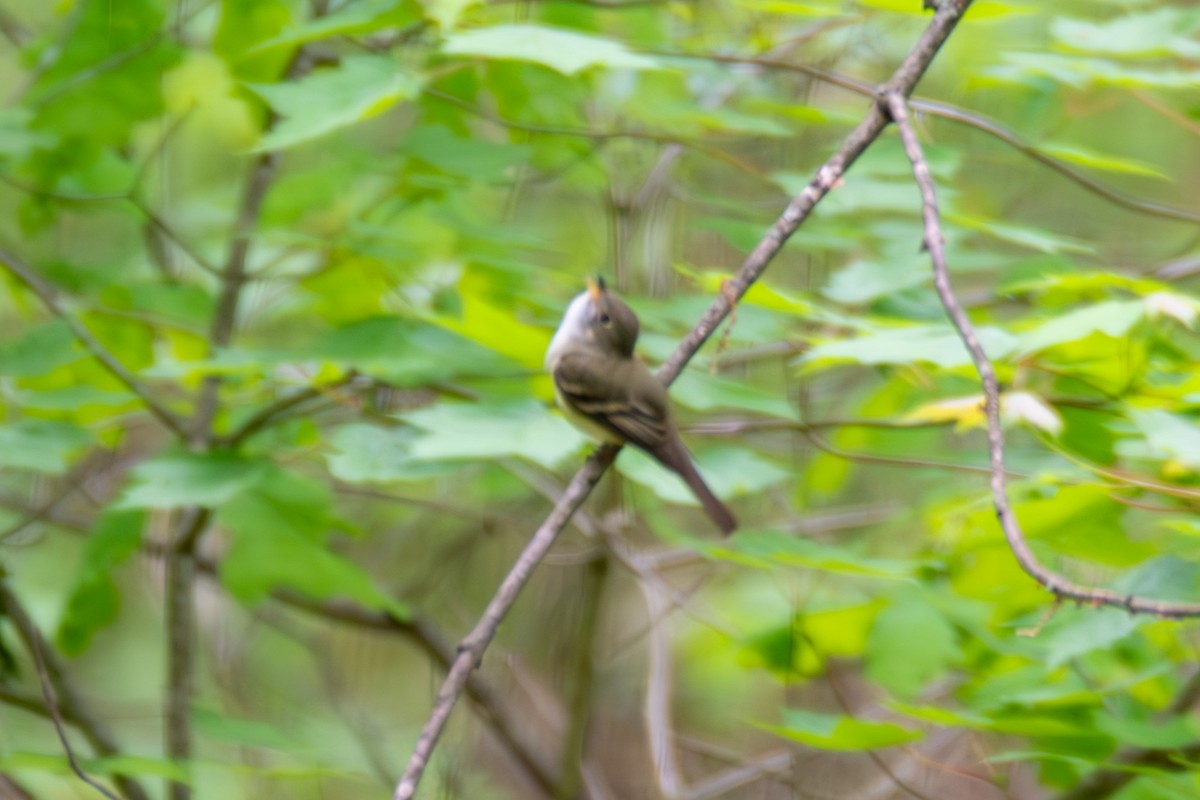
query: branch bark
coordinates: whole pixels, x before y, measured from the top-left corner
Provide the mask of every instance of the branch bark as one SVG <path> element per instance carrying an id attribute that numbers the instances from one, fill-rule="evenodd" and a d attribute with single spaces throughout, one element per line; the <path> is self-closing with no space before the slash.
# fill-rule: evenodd
<path id="1" fill-rule="evenodd" d="M 39 705 L 33 697 L 7 696 L 2 699 L 49 717 L 53 722 L 74 770 L 83 780 L 96 787 L 78 767 L 62 727 L 62 721 L 67 721 L 81 732 L 97 755 L 111 757 L 123 754 L 114 735 L 91 710 L 68 679 L 63 666 L 6 581 L 0 580 L 0 616 L 9 619 L 39 669 L 39 677 L 43 682 L 44 706 Z M 136 779 L 115 773 L 111 777 L 123 796 L 131 800 L 149 800 L 149 795 Z M 111 797 L 104 789 L 97 790 Z"/>
<path id="2" fill-rule="evenodd" d="M 48 310 L 67 324 L 76 340 L 107 370 L 123 385 L 141 400 L 149 412 L 167 428 L 177 434 L 182 434 L 184 426 L 181 420 L 153 397 L 149 391 L 134 376 L 91 332 L 87 327 L 72 315 L 60 304 L 55 291 L 36 271 L 14 253 L 0 247 L 0 263 L 30 289 L 42 302 Z"/>
<path id="3" fill-rule="evenodd" d="M 1007 498 L 1003 451 L 1004 445 L 1000 414 L 999 384 L 994 369 L 950 284 L 934 182 L 915 132 L 910 122 L 905 95 L 894 89 L 883 93 L 880 103 L 895 121 L 922 195 L 925 243 L 933 266 L 935 290 L 952 323 L 970 354 L 984 388 L 990 462 L 990 482 L 993 504 L 1007 543 L 1024 571 L 1059 598 L 1066 598 L 1096 606 L 1105 605 L 1123 608 L 1132 613 L 1149 613 L 1160 617 L 1177 618 L 1200 616 L 1200 604 L 1159 601 L 1077 584 L 1054 572 L 1040 562 L 1028 544 Z"/>
<path id="4" fill-rule="evenodd" d="M 414 797 L 425 769 L 458 698 L 503 619 L 536 566 L 615 457 L 620 448 L 605 445 L 590 456 L 516 562 L 472 631 L 463 639 L 395 791 L 393 800 L 409 800 Z M 657 374 L 669 385 L 729 313 L 736 302 L 762 274 L 776 254 L 852 164 L 882 132 L 891 119 L 876 102 L 841 147 L 818 171 L 809 186 L 787 206 L 743 263 L 725 291 L 720 292 L 693 330 L 685 337 Z M 972 0 L 944 0 L 927 28 L 886 85 L 884 89 L 909 95 L 970 4 Z"/>

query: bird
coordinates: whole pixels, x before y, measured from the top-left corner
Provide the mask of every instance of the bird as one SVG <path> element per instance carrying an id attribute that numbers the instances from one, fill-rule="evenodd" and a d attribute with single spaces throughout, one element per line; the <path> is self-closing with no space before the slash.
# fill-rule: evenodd
<path id="1" fill-rule="evenodd" d="M 700 502 L 708 516 L 726 536 L 738 526 L 731 510 L 714 495 L 699 473 L 677 427 L 671 408 L 667 388 L 634 353 L 639 333 L 639 321 L 634 311 L 607 288 L 602 277 L 587 278 L 586 289 L 571 301 L 546 351 L 545 365 L 553 380 L 557 402 L 570 422 L 600 441 L 635 445 L 682 478 Z"/>

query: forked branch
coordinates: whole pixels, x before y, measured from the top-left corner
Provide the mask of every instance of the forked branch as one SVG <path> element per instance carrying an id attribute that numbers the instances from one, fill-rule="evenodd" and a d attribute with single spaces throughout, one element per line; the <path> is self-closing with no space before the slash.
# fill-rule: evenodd
<path id="1" fill-rule="evenodd" d="M 493 636 L 526 582 L 557 536 L 615 458 L 618 448 L 604 445 L 586 461 L 514 565 L 474 628 L 461 643 L 393 796 L 397 800 L 413 799 L 429 760 L 471 672 L 476 668 Z M 851 165 L 881 133 L 891 119 L 879 104 L 873 104 L 862 122 L 851 133 L 838 151 L 822 166 L 808 186 L 787 207 L 743 263 L 725 290 L 718 294 L 695 328 L 685 337 L 657 374 L 666 383 L 671 383 L 775 257 L 786 242 Z M 884 89 L 909 95 L 970 4 L 972 0 L 944 0 L 927 28 L 886 85 Z"/>
<path id="2" fill-rule="evenodd" d="M 880 100 L 896 124 L 922 196 L 925 243 L 931 258 L 936 292 L 951 321 L 969 352 L 983 385 L 990 460 L 990 483 L 993 503 L 1008 545 L 1025 571 L 1056 596 L 1090 604 L 1122 607 L 1133 613 L 1148 613 L 1163 617 L 1179 618 L 1200 616 L 1200 605 L 1155 600 L 1077 584 L 1054 572 L 1040 562 L 1030 548 L 1008 500 L 1006 492 L 1003 448 L 1004 444 L 1000 416 L 999 384 L 994 369 L 979 340 L 971 323 L 957 299 L 950 285 L 934 181 L 909 117 L 904 95 L 894 90 L 885 93 Z"/>

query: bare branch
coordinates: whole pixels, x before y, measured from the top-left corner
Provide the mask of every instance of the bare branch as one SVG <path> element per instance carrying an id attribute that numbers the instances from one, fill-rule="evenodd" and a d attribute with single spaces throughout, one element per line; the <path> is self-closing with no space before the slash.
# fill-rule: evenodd
<path id="1" fill-rule="evenodd" d="M 533 536 L 502 583 L 475 627 L 460 643 L 443 685 L 439 691 L 430 716 L 420 735 L 413 753 L 395 791 L 395 800 L 409 800 L 414 796 L 429 759 L 448 721 L 451 711 L 499 626 L 527 581 L 575 510 L 581 505 L 607 468 L 612 464 L 619 450 L 617 446 L 605 445 L 591 455 L 569 484 L 557 504 Z"/>
<path id="2" fill-rule="evenodd" d="M 899 130 L 905 151 L 912 163 L 914 177 L 920 188 L 923 203 L 924 237 L 933 265 L 935 289 L 950 319 L 971 355 L 984 388 L 991 470 L 990 486 L 997 515 L 1007 541 L 1022 568 L 1056 596 L 1096 605 L 1108 605 L 1127 609 L 1130 613 L 1148 613 L 1163 617 L 1178 618 L 1200 616 L 1200 605 L 1154 600 L 1075 584 L 1041 564 L 1029 546 L 1009 503 L 1006 492 L 998 379 L 992 365 L 950 285 L 934 182 L 915 132 L 909 120 L 905 98 L 898 90 L 884 92 L 881 102 L 889 111 Z"/>
<path id="3" fill-rule="evenodd" d="M 614 460 L 619 448 L 605 445 L 589 457 L 507 575 L 479 621 L 462 642 L 394 794 L 395 800 L 409 800 L 414 796 L 425 769 L 459 695 L 521 589 L 569 519 Z M 883 131 L 890 119 L 876 103 L 834 156 L 821 167 L 808 187 L 789 204 L 744 262 L 736 274 L 658 372 L 660 378 L 669 385 L 729 313 L 733 305 L 759 277 L 784 244 L 849 167 Z M 944 0 L 927 28 L 887 84 L 888 88 L 910 93 L 969 6 L 972 0 Z"/>
<path id="4" fill-rule="evenodd" d="M 555 793 L 556 800 L 577 800 L 582 787 L 586 736 L 591 717 L 594 683 L 594 660 L 599 618 L 608 576 L 608 554 L 601 549 L 586 567 L 580 594 L 581 611 L 579 622 L 571 627 L 577 632 L 576 653 L 571 670 L 573 681 L 568 702 L 568 726 L 563 736 L 563 746 L 561 757 L 560 781 Z"/>
<path id="5" fill-rule="evenodd" d="M 103 756 L 115 756 L 121 753 L 112 734 L 89 710 L 67 680 L 62 666 L 54 656 L 44 638 L 7 582 L 0 580 L 0 615 L 10 620 L 34 661 L 42 692 L 45 712 L 51 719 L 73 772 L 83 781 L 105 796 L 117 800 L 111 792 L 86 774 L 78 763 L 64 730 L 63 721 L 67 720 L 81 731 L 96 752 Z M 149 800 L 146 791 L 135 779 L 115 773 L 113 780 L 128 800 Z M 33 698 L 13 695 L 4 700 L 40 713 Z"/>
<path id="6" fill-rule="evenodd" d="M 957 122 L 983 131 L 1108 201 L 1135 212 L 1163 218 L 1191 222 L 1200 222 L 1200 213 L 1194 211 L 1140 199 L 1110 187 L 1026 142 L 1016 133 L 1002 124 L 985 116 L 948 103 L 920 98 L 911 98 L 908 104 L 913 110 Z M 701 59 L 722 63 L 751 64 L 784 71 L 798 72 L 858 94 L 874 98 L 879 90 L 873 84 L 824 68 L 767 57 L 706 54 L 673 53 L 668 51 L 650 51 L 660 55 L 680 58 Z"/>
<path id="7" fill-rule="evenodd" d="M 58 301 L 55 290 L 51 287 L 28 265 L 14 253 L 0 248 L 0 260 L 6 269 L 33 291 L 48 309 L 67 324 L 77 341 L 132 393 L 139 397 L 150 413 L 172 432 L 182 436 L 185 426 L 178 417 L 154 399 L 150 393 L 116 357 L 92 334 L 90 330 L 66 311 Z"/>
<path id="8" fill-rule="evenodd" d="M 356 370 L 350 370 L 343 377 L 329 383 L 305 387 L 283 397 L 265 406 L 253 415 L 239 427 L 221 440 L 222 444 L 235 448 L 249 438 L 275 422 L 278 416 L 310 400 L 330 395 L 336 390 L 354 382 L 360 376 Z"/>
<path id="9" fill-rule="evenodd" d="M 356 604 L 342 601 L 317 601 L 289 590 L 277 590 L 272 594 L 275 599 L 289 606 L 326 619 L 360 627 L 397 634 L 406 638 L 420 648 L 442 669 L 450 668 L 456 653 L 440 632 L 427 620 L 418 616 L 410 620 L 401 620 L 385 612 L 372 611 Z M 530 778 L 549 796 L 558 782 L 558 777 L 542 746 L 524 734 L 528 723 L 523 719 L 519 721 L 507 712 L 503 697 L 494 687 L 472 673 L 468 678 L 465 691 L 478 710 L 485 723 Z"/>

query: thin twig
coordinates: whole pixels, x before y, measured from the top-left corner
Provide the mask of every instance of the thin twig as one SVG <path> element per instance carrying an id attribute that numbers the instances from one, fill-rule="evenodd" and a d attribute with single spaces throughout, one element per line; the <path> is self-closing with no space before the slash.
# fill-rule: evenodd
<path id="1" fill-rule="evenodd" d="M 575 475 L 563 495 L 511 569 L 475 627 L 460 643 L 459 649 L 395 791 L 393 800 L 412 800 L 425 769 L 459 695 L 521 589 L 569 519 L 614 460 L 619 448 L 605 445 L 595 452 Z M 745 260 L 726 290 L 721 292 L 694 328 L 682 341 L 657 374 L 666 384 L 671 383 L 731 310 L 731 303 L 739 299 L 764 271 L 788 239 L 845 172 L 886 127 L 890 117 L 875 103 L 861 124 L 848 137 L 844 144 L 818 171 L 811 183 L 791 202 Z M 929 25 L 886 85 L 909 94 L 963 15 L 972 0 L 944 0 Z"/>
<path id="2" fill-rule="evenodd" d="M 1056 596 L 1096 605 L 1107 605 L 1123 608 L 1132 613 L 1148 613 L 1163 617 L 1179 618 L 1200 616 L 1200 604 L 1153 600 L 1075 584 L 1041 564 L 1029 546 L 1010 505 L 1006 492 L 998 379 L 969 319 L 958 302 L 950 283 L 934 183 L 919 142 L 910 121 L 904 95 L 894 90 L 882 94 L 880 104 L 887 108 L 898 129 L 922 196 L 925 242 L 933 267 L 935 288 L 942 304 L 970 354 L 983 385 L 991 467 L 990 483 L 993 502 L 1004 535 L 1020 566 L 1035 580 Z"/>
<path id="3" fill-rule="evenodd" d="M 683 137 L 676 134 L 631 130 L 614 130 L 608 131 L 527 123 L 505 119 L 451 95 L 434 89 L 425 89 L 425 95 L 457 107 L 501 127 L 539 134 L 585 138 L 600 143 L 616 140 L 627 139 L 665 144 L 674 147 L 686 147 L 728 164 L 746 173 L 760 178 L 764 176 L 764 171 L 755 165 L 735 155 L 696 139 Z"/>
<path id="4" fill-rule="evenodd" d="M 352 369 L 339 379 L 325 384 L 315 384 L 293 392 L 263 407 L 228 435 L 218 440 L 221 444 L 235 448 L 254 435 L 275 422 L 278 416 L 310 400 L 331 395 L 336 390 L 351 384 L 359 377 L 359 373 Z"/>
<path id="5" fill-rule="evenodd" d="M 284 604 L 328 620 L 403 636 L 420 648 L 430 659 L 444 669 L 450 668 L 456 653 L 442 634 L 427 620 L 419 616 L 405 621 L 383 611 L 373 611 L 347 601 L 317 601 L 289 590 L 275 590 L 273 597 Z M 502 693 L 475 673 L 467 679 L 466 693 L 498 739 L 535 784 L 549 797 L 559 780 L 542 744 L 535 742 L 527 732 L 529 726 L 525 718 L 519 719 L 509 713 Z"/>
<path id="6" fill-rule="evenodd" d="M 0 247 L 0 260 L 7 270 L 33 291 L 51 313 L 63 320 L 67 324 L 77 341 L 121 383 L 142 401 L 148 411 L 166 427 L 179 436 L 184 432 L 184 425 L 178 417 L 158 402 L 121 362 L 94 336 L 89 329 L 67 312 L 59 302 L 54 289 L 43 280 L 40 275 L 14 253 Z"/>
<path id="7" fill-rule="evenodd" d="M 586 754 L 585 745 L 591 716 L 594 688 L 594 663 L 601 608 L 607 583 L 609 561 L 607 553 L 602 548 L 586 566 L 580 600 L 580 618 L 574 628 L 577 632 L 576 653 L 572 667 L 570 697 L 567 702 L 568 726 L 563 736 L 563 747 L 561 755 L 560 780 L 555 793 L 556 800 L 578 800 L 583 784 L 583 769 Z"/>
<path id="8" fill-rule="evenodd" d="M 44 701 L 49 712 L 55 731 L 72 770 L 79 779 L 110 800 L 120 800 L 109 789 L 86 773 L 80 764 L 66 735 L 63 722 L 46 669 L 42 654 L 40 637 L 36 637 L 28 643 L 35 666 Z"/>
<path id="9" fill-rule="evenodd" d="M 1042 151 L 999 122 L 949 103 L 914 97 L 908 101 L 913 110 L 961 123 L 990 135 L 1106 200 L 1132 211 L 1162 218 L 1191 222 L 1200 221 L 1200 214 L 1194 211 L 1140 199 L 1110 187 L 1092 178 L 1085 173 Z M 695 54 L 664 51 L 647 51 L 652 54 L 680 58 L 707 60 L 722 63 L 751 64 L 784 71 L 798 72 L 858 94 L 873 98 L 878 95 L 879 88 L 873 84 L 816 66 L 765 57 L 712 54 Z"/>
<path id="10" fill-rule="evenodd" d="M 107 757 L 119 756 L 121 751 L 112 734 L 89 710 L 66 677 L 62 665 L 57 661 L 42 635 L 7 582 L 0 580 L 0 614 L 10 621 L 34 660 L 42 690 L 46 713 L 52 721 L 70 764 L 77 776 L 111 799 L 113 794 L 87 776 L 79 766 L 63 729 L 63 719 L 67 720 L 83 734 L 97 754 Z M 113 774 L 113 780 L 127 800 L 148 800 L 148 795 L 139 782 L 128 776 Z M 41 709 L 30 707 L 27 697 L 22 705 L 40 713 Z M 22 699 L 14 695 L 6 700 L 17 701 Z"/>

